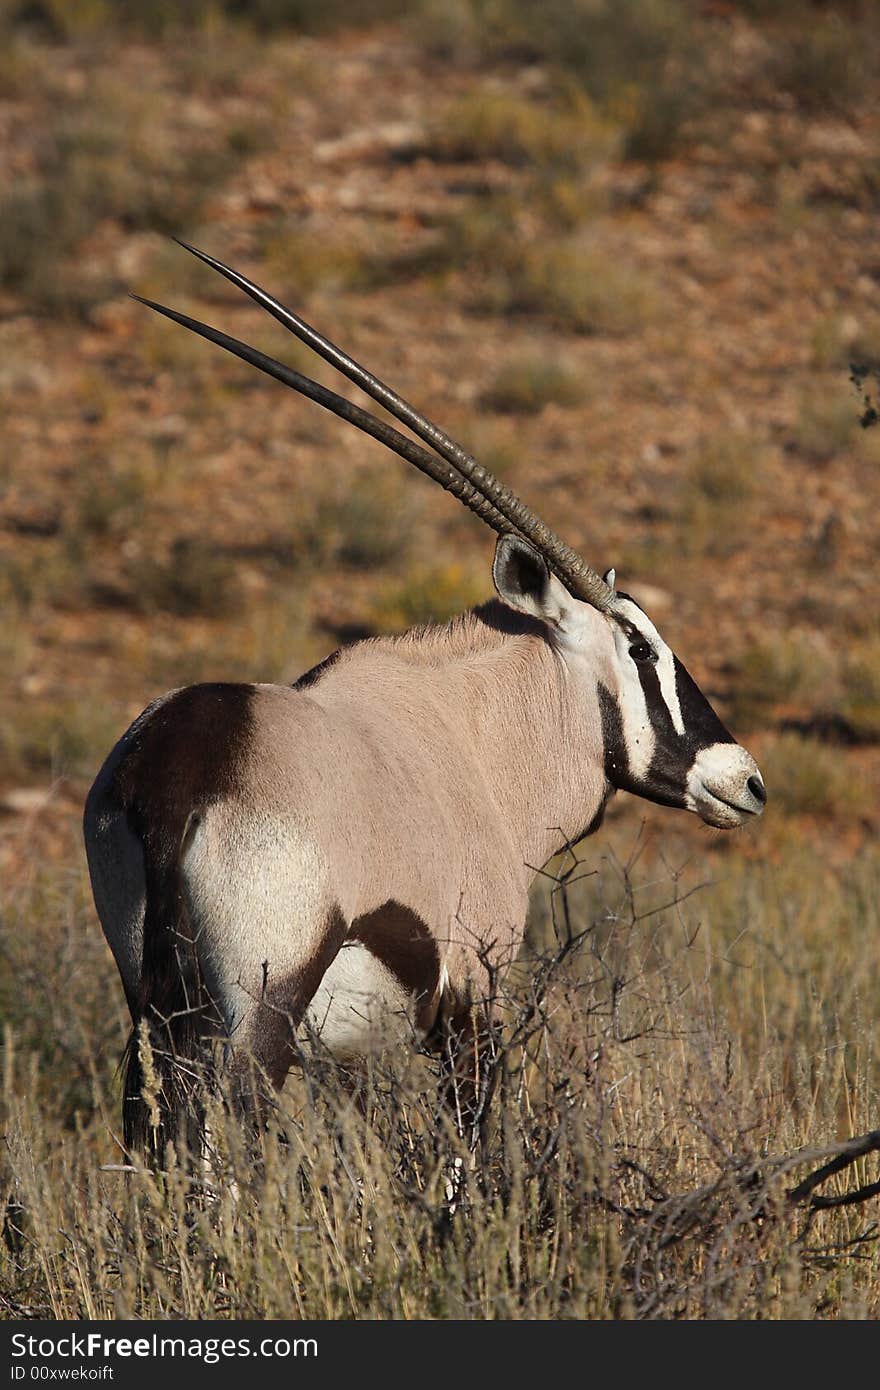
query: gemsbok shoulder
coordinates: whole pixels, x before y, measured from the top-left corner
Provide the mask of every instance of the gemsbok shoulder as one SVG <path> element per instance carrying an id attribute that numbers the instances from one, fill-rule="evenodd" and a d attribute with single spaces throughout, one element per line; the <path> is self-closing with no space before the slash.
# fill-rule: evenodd
<path id="1" fill-rule="evenodd" d="M 754 758 L 736 742 L 639 604 L 581 560 L 505 487 L 416 409 L 243 275 L 190 247 L 417 435 L 427 447 L 321 385 L 237 340 L 162 305 L 141 301 L 343 417 L 434 478 L 499 533 L 492 572 L 498 598 L 445 624 L 358 642 L 334 653 L 292 685 L 205 683 L 171 691 L 150 703 L 110 753 L 86 799 L 84 833 L 96 907 L 119 969 L 133 1023 L 123 1100 L 125 1142 L 132 1148 L 191 1129 L 193 1099 L 179 1080 L 220 1039 L 244 1108 L 255 1103 L 250 1080 L 256 1069 L 279 1089 L 297 1053 L 297 1029 L 310 1027 L 333 1056 L 351 1061 L 381 1047 L 404 1017 L 425 1046 L 449 1054 L 479 1034 L 493 971 L 513 959 L 524 935 L 530 880 L 562 846 L 596 830 L 615 789 L 693 812 L 713 828 L 737 828 L 762 813 L 766 792 Z M 143 1053 L 147 1037 L 160 1096 L 145 1104 Z"/>

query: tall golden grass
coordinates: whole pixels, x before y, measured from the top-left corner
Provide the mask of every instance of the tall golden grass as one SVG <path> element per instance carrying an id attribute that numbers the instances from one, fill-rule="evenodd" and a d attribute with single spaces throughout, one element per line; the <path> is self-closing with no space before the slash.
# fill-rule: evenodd
<path id="1" fill-rule="evenodd" d="M 3 1072 L 5 1217 L 0 1255 L 0 1297 L 6 1317 L 273 1318 L 392 1318 L 869 1317 L 880 1312 L 876 1212 L 862 1205 L 809 1214 L 785 1197 L 815 1161 L 773 1170 L 775 1156 L 848 1138 L 877 1120 L 877 1061 L 872 1041 L 880 981 L 876 951 L 880 860 L 871 849 L 842 873 L 793 846 L 775 863 L 747 863 L 736 849 L 674 872 L 623 825 L 538 881 L 528 947 L 506 979 L 500 981 L 492 1099 L 476 1159 L 439 1106 L 436 1064 L 412 1047 L 375 1057 L 357 1081 L 344 1077 L 312 1048 L 289 1081 L 257 1151 L 216 1094 L 209 1102 L 210 1166 L 196 1171 L 169 1146 L 159 1170 L 129 1163 L 118 1142 L 119 1085 L 114 1068 L 126 1025 L 114 968 L 95 922 L 81 869 L 39 870 L 1 899 L 6 1029 Z M 870 1157 L 823 1188 L 825 1194 L 873 1180 Z"/>

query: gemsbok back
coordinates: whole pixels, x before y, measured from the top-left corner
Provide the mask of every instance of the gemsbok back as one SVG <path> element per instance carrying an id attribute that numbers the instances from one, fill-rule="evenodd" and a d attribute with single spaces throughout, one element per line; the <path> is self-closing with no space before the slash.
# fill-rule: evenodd
<path id="1" fill-rule="evenodd" d="M 640 606 L 581 560 L 515 496 L 413 407 L 243 275 L 190 247 L 423 440 L 427 448 L 335 393 L 234 338 L 151 301 L 142 302 L 238 356 L 372 435 L 441 484 L 499 533 L 492 572 L 498 599 L 443 624 L 357 643 L 333 654 L 293 684 L 201 684 L 171 691 L 149 705 L 109 754 L 87 798 L 83 829 L 97 911 L 120 971 L 133 1024 L 123 1098 L 125 1143 L 133 1148 L 191 1132 L 194 1102 L 182 1078 L 221 1038 L 243 1109 L 258 1105 L 251 1079 L 258 1072 L 279 1089 L 297 1053 L 297 1029 L 309 1026 L 333 1056 L 351 1061 L 381 1047 L 405 1018 L 425 1047 L 463 1056 L 485 1023 L 492 974 L 514 957 L 523 938 L 530 880 L 561 846 L 596 830 L 616 788 L 695 813 L 711 827 L 734 828 L 761 814 L 766 795 L 757 764 L 731 735 Z M 160 1120 L 143 1099 L 145 1039 L 158 1077 Z"/>

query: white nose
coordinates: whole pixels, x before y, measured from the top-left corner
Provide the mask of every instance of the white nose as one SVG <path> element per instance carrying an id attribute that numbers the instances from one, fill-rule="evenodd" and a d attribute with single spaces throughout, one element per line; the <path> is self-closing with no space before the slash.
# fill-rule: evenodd
<path id="1" fill-rule="evenodd" d="M 718 828 L 733 828 L 762 813 L 766 802 L 766 790 L 757 764 L 745 749 L 736 744 L 718 743 L 700 751 L 688 776 L 687 803 L 705 822 Z"/>

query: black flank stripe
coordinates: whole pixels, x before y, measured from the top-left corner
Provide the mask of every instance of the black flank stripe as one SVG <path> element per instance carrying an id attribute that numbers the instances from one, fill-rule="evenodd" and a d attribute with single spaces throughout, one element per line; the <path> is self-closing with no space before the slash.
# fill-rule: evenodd
<path id="1" fill-rule="evenodd" d="M 427 925 L 412 908 L 390 899 L 379 908 L 354 920 L 349 931 L 350 939 L 360 941 L 401 983 L 406 990 L 416 996 L 417 1022 L 419 1027 L 428 1029 L 435 1021 L 440 975 L 440 959 L 437 943 Z"/>
<path id="2" fill-rule="evenodd" d="M 163 703 L 143 722 L 116 774 L 115 794 L 132 828 L 158 862 L 167 865 L 177 857 L 191 813 L 214 802 L 234 796 L 241 784 L 250 748 L 254 687 L 248 684 L 208 683 L 182 689 Z"/>

